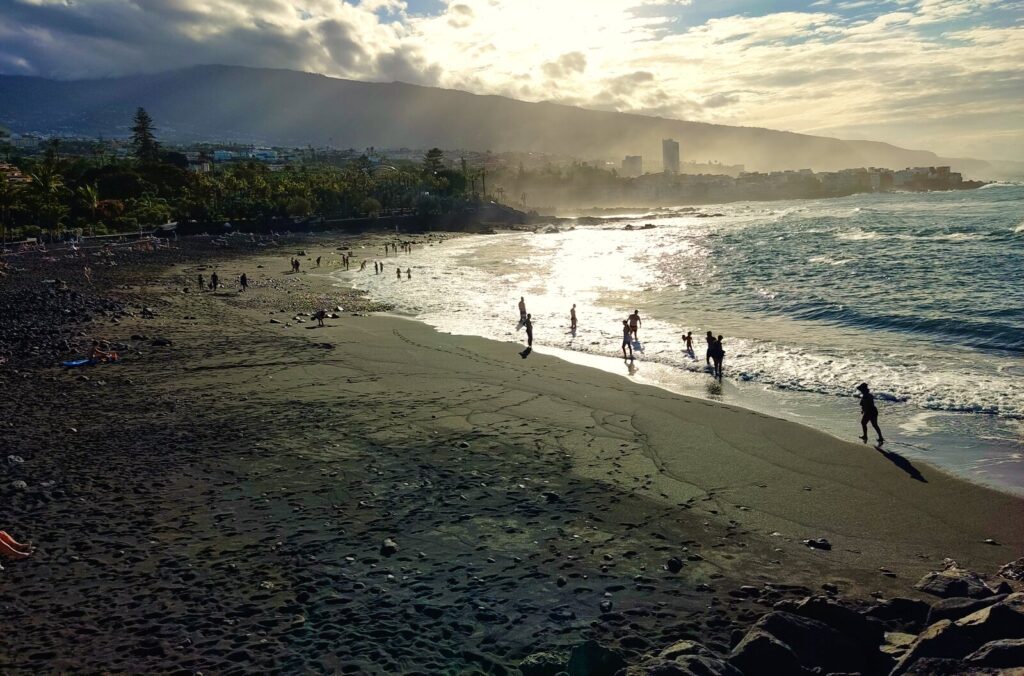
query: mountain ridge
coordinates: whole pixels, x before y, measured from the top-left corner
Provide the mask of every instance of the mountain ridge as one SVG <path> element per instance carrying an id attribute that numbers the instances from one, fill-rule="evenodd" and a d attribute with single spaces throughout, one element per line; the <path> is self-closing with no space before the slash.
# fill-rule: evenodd
<path id="1" fill-rule="evenodd" d="M 839 139 L 757 127 L 732 126 L 581 108 L 550 102 L 525 102 L 499 95 L 474 93 L 399 82 L 363 82 L 292 70 L 208 65 L 155 73 L 86 80 L 55 80 L 31 76 L 0 75 L 0 123 L 17 132 L 59 133 L 88 136 L 126 134 L 135 108 L 143 105 L 155 119 L 162 137 L 170 141 L 232 141 L 284 146 L 331 145 L 338 147 L 430 147 L 554 153 L 587 158 L 643 154 L 648 169 L 660 168 L 662 137 L 679 140 L 682 159 L 747 165 L 748 170 L 799 169 L 831 170 L 864 166 L 891 167 L 946 164 L 972 175 L 992 168 L 986 161 L 967 158 L 943 159 L 931 151 L 906 149 L 881 141 Z"/>

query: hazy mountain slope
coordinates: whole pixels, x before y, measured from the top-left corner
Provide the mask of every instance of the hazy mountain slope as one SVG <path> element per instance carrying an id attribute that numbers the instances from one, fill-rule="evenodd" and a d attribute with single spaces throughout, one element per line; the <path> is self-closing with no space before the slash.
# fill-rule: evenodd
<path id="1" fill-rule="evenodd" d="M 97 135 L 124 135 L 136 106 L 145 106 L 156 120 L 160 137 L 173 140 L 234 140 L 281 145 L 332 144 L 337 147 L 428 147 L 541 151 L 588 157 L 643 154 L 647 169 L 660 169 L 662 137 L 680 140 L 682 159 L 746 164 L 749 169 L 800 168 L 830 169 L 863 166 L 899 167 L 940 162 L 932 152 L 906 150 L 885 143 L 840 140 L 755 128 L 732 127 L 583 109 L 397 83 L 364 83 L 290 71 L 219 66 L 205 66 L 157 74 L 88 81 L 55 81 L 31 77 L 0 76 L 0 123 L 17 132 L 37 131 Z"/>

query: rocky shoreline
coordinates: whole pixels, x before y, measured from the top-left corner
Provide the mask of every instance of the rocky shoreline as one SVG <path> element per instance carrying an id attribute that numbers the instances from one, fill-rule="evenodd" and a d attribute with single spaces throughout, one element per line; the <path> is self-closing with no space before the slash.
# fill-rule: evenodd
<path id="1" fill-rule="evenodd" d="M 200 241 L 157 253 L 126 253 L 93 268 L 89 284 L 78 260 L 13 261 L 0 289 L 4 446 L 0 459 L 0 528 L 35 541 L 35 554 L 0 571 L 0 671 L 7 674 L 83 671 L 199 673 L 304 672 L 358 673 L 603 674 L 989 674 L 1024 665 L 1024 561 L 980 575 L 931 557 L 912 565 L 872 571 L 829 532 L 827 539 L 773 536 L 746 522 L 750 513 L 730 506 L 746 498 L 715 488 L 673 501 L 641 451 L 651 443 L 641 424 L 597 401 L 582 409 L 554 379 L 614 381 L 569 365 L 505 360 L 503 345 L 439 335 L 414 323 L 362 316 L 373 308 L 360 296 L 310 275 L 286 275 L 284 260 L 301 252 L 331 257 L 339 243 L 326 237 L 279 242 L 269 250 L 240 243 L 228 251 Z M 124 358 L 117 364 L 62 371 L 55 364 L 84 350 L 92 339 L 109 340 Z M 250 292 L 183 293 L 195 277 L 217 267 L 224 282 L 245 270 L 254 285 Z M 969 549 L 969 565 L 1019 557 L 1018 542 L 993 542 Z M 322 333 L 308 318 L 313 306 L 345 307 Z"/>

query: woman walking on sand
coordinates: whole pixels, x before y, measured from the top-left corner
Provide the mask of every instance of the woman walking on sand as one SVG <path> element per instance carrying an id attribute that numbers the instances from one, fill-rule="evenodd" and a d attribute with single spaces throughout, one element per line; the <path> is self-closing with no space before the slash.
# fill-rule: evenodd
<path id="1" fill-rule="evenodd" d="M 855 388 L 861 393 L 861 397 L 860 404 L 862 412 L 861 424 L 862 426 L 862 434 L 861 439 L 866 442 L 867 440 L 867 424 L 870 422 L 876 433 L 878 438 L 876 443 L 881 444 L 885 442 L 877 421 L 878 417 L 878 411 L 874 401 L 873 395 L 870 391 L 867 383 L 862 383 Z"/>

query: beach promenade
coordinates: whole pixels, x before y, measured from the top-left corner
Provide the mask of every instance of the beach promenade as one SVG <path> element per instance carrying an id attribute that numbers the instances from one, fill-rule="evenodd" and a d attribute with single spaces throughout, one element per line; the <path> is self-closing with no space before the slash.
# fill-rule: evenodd
<path id="1" fill-rule="evenodd" d="M 373 314 L 360 295 L 336 287 L 326 274 L 287 274 L 289 256 L 331 258 L 336 243 L 326 237 L 217 259 L 213 252 L 182 253 L 174 264 L 138 272 L 99 269 L 96 294 L 120 299 L 118 308 L 98 313 L 79 339 L 100 338 L 123 344 L 121 363 L 80 369 L 2 366 L 5 459 L 3 528 L 35 542 L 37 552 L 0 573 L 0 672 L 9 673 L 92 670 L 166 672 L 516 673 L 524 658 L 543 652 L 564 656 L 590 638 L 637 666 L 682 640 L 697 641 L 724 661 L 756 620 L 779 603 L 827 593 L 863 609 L 895 597 L 926 598 L 912 586 L 948 558 L 988 576 L 1024 553 L 1023 501 L 948 475 L 923 463 L 757 413 L 671 393 L 538 353 L 521 358 L 522 345 L 440 333 L 421 323 Z M 182 293 L 183 287 L 215 266 L 225 282 L 246 271 L 251 290 Z M 309 313 L 327 303 L 345 308 L 319 328 Z"/>

